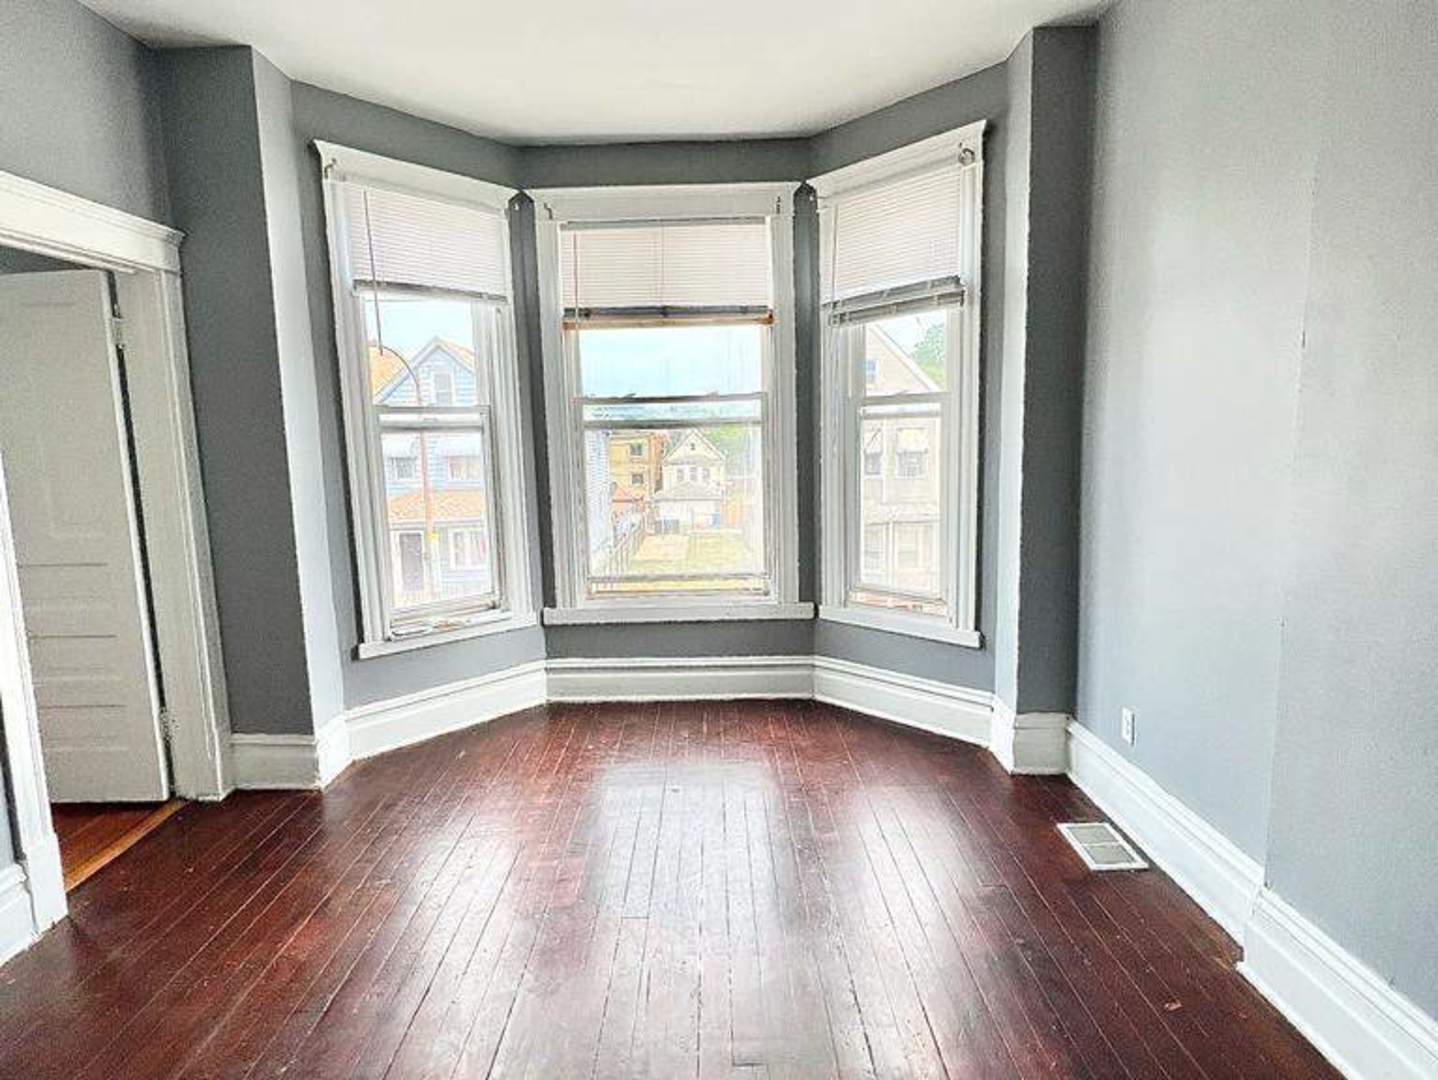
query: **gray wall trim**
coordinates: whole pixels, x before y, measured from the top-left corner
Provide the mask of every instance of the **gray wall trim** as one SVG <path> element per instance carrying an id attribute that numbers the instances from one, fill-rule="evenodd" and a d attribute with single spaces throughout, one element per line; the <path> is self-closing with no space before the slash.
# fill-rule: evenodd
<path id="1" fill-rule="evenodd" d="M 157 54 L 174 224 L 184 231 L 184 289 L 192 382 L 232 725 L 237 732 L 305 731 L 311 723 L 311 702 L 292 505 L 269 238 L 269 215 L 262 164 L 253 51 L 242 47 L 167 50 Z"/>

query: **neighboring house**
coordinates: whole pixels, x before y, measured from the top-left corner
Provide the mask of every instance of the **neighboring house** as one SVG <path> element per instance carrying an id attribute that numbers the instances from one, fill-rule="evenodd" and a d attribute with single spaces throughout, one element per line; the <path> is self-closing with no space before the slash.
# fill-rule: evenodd
<path id="1" fill-rule="evenodd" d="M 487 473 L 483 437 L 472 432 L 449 434 L 398 432 L 383 437 L 384 473 L 396 607 L 485 593 L 494 587 L 490 546 L 489 495 L 484 486 Z M 407 364 L 393 349 L 370 349 L 370 387 L 378 404 L 451 406 L 476 402 L 475 353 L 456 342 L 435 338 L 418 350 Z"/>
<path id="2" fill-rule="evenodd" d="M 863 524 L 861 580 L 873 585 L 933 596 L 942 588 L 938 570 L 941 429 L 938 417 L 923 414 L 864 420 L 861 435 L 861 511 Z M 866 327 L 864 372 L 868 394 L 932 393 L 939 389 L 933 379 L 875 322 Z"/>
<path id="3" fill-rule="evenodd" d="M 622 432 L 612 432 L 608 438 L 609 473 L 614 486 L 614 497 L 616 501 L 643 503 L 658 492 L 662 480 L 661 465 L 667 440 L 663 433 L 648 431 Z"/>
<path id="4" fill-rule="evenodd" d="M 696 529 L 720 527 L 723 523 L 727 465 L 725 456 L 704 433 L 696 429 L 687 429 L 677 433 L 662 461 L 661 486 L 655 500 L 655 527 L 657 532 L 686 532 Z"/>

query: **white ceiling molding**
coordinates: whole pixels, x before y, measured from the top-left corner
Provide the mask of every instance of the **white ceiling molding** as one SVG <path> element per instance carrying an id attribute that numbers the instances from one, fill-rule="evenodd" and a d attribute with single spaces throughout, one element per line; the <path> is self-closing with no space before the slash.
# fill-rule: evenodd
<path id="1" fill-rule="evenodd" d="M 149 44 L 163 46 L 232 43 L 251 44 L 295 79 L 480 134 L 520 142 L 807 136 L 1002 61 L 1029 28 L 1092 15 L 1103 0 L 865 0 L 711 3 L 625 4 L 564 0 L 500 6 L 448 0 L 127 0 L 83 0 L 96 13 Z"/>

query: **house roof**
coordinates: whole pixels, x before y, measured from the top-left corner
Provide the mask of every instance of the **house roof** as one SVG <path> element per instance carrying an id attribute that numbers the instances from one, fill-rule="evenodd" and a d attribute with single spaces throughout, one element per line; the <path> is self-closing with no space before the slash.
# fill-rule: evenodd
<path id="1" fill-rule="evenodd" d="M 431 504 L 434 521 L 440 523 L 483 520 L 486 510 L 485 494 L 482 490 L 470 489 L 431 491 Z M 388 499 L 388 515 L 390 525 L 405 524 L 423 524 L 425 519 L 423 495 L 419 490 L 392 496 Z"/>
<path id="2" fill-rule="evenodd" d="M 913 378 L 917 381 L 921 392 L 936 392 L 939 388 L 932 378 L 909 356 L 877 322 L 868 323 L 867 332 L 870 341 L 877 345 L 880 352 L 884 354 L 884 359 L 897 363 Z"/>
<path id="3" fill-rule="evenodd" d="M 674 436 L 671 447 L 664 457 L 665 463 L 676 464 L 690 462 L 708 463 L 724 461 L 724 456 L 713 443 L 700 429 L 683 429 Z M 702 446 L 691 452 L 686 449 L 691 437 L 696 438 Z"/>
<path id="4" fill-rule="evenodd" d="M 404 361 L 396 351 L 389 348 L 370 345 L 368 351 L 370 389 L 372 397 L 375 397 L 404 371 Z"/>
<path id="5" fill-rule="evenodd" d="M 405 362 L 398 351 L 388 347 L 381 348 L 371 345 L 369 349 L 370 367 L 370 387 L 373 400 L 381 399 L 409 375 Z M 472 371 L 476 369 L 476 357 L 473 350 L 450 339 L 434 337 L 418 350 L 409 361 L 408 367 L 416 370 L 442 352 Z"/>

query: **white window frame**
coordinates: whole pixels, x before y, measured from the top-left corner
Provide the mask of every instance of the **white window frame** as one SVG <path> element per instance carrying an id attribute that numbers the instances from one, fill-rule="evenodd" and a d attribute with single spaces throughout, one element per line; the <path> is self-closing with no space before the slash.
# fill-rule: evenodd
<path id="1" fill-rule="evenodd" d="M 821 360 L 820 436 L 821 440 L 821 547 L 820 618 L 975 648 L 984 642 L 977 626 L 980 340 L 984 120 L 825 174 L 810 181 L 821 200 L 894 180 L 948 161 L 960 164 L 960 224 L 962 239 L 957 270 L 963 289 L 963 301 L 950 321 L 949 346 L 951 359 L 946 423 L 938 452 L 948 467 L 943 505 L 955 508 L 941 517 L 938 540 L 947 617 L 850 603 L 850 592 L 862 563 L 862 538 L 854 498 L 862 479 L 863 453 L 850 412 L 862 388 L 854 389 L 854 363 L 825 324 L 823 309 L 818 313 Z"/>
<path id="2" fill-rule="evenodd" d="M 523 478 L 523 440 L 516 340 L 515 295 L 507 232 L 515 189 L 316 140 L 325 176 L 324 195 L 351 503 L 355 562 L 361 606 L 361 638 L 355 653 L 361 659 L 537 625 L 527 538 L 528 498 Z M 496 546 L 492 554 L 499 586 L 499 604 L 484 610 L 450 616 L 430 627 L 410 628 L 400 635 L 391 628 L 387 583 L 389 542 L 383 527 L 384 462 L 379 434 L 370 420 L 367 339 L 361 308 L 352 301 L 352 278 L 337 185 L 341 180 L 498 213 L 504 227 L 505 278 L 509 296 L 508 317 L 495 320 L 500 328 L 494 348 L 491 454 L 495 465 Z"/>
<path id="3" fill-rule="evenodd" d="M 712 621 L 813 618 L 814 604 L 798 602 L 797 454 L 795 400 L 795 334 L 792 205 L 796 183 L 744 183 L 534 190 L 542 349 L 544 364 L 557 606 L 543 611 L 546 624 Z M 762 216 L 769 219 L 774 315 L 769 385 L 771 420 L 764 430 L 766 524 L 772 570 L 771 595 L 764 597 L 685 595 L 681 597 L 589 597 L 585 585 L 583 444 L 576 401 L 577 379 L 563 339 L 559 257 L 560 225 L 578 221 L 651 221 Z"/>

